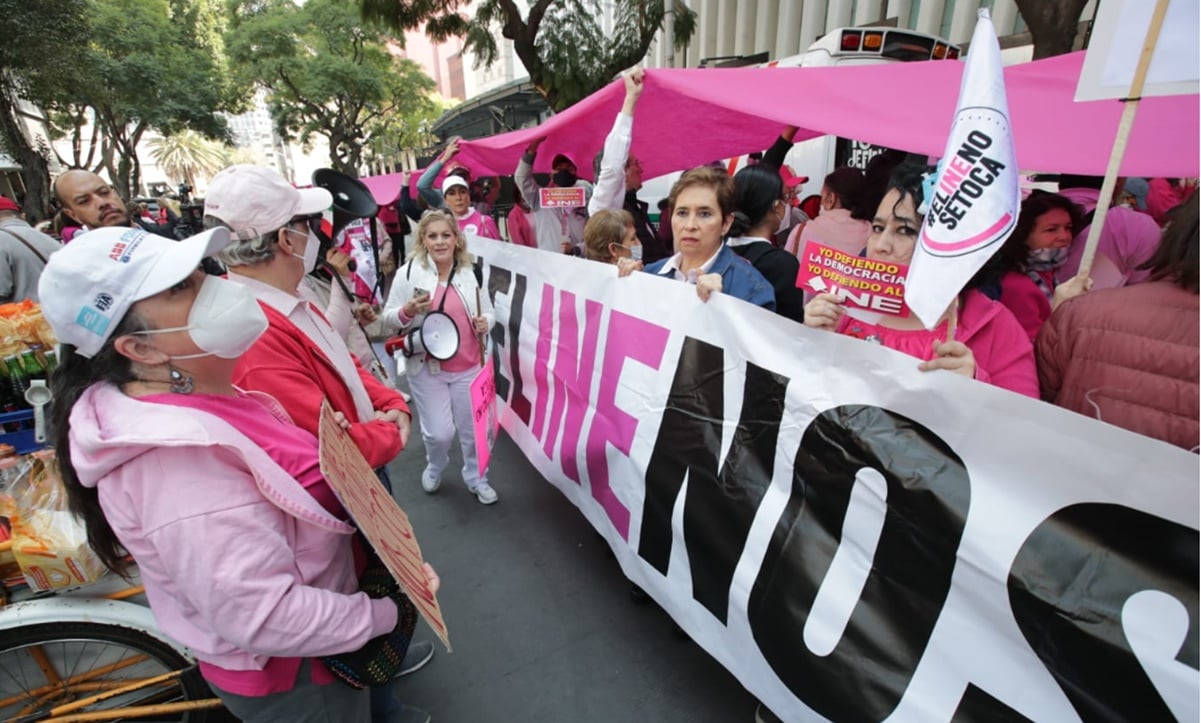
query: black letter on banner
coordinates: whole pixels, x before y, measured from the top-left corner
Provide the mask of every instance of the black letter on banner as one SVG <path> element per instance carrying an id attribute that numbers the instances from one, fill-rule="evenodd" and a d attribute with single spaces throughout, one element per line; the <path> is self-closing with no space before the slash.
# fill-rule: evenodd
<path id="1" fill-rule="evenodd" d="M 748 616 L 755 640 L 772 669 L 796 696 L 824 717 L 838 721 L 878 721 L 888 717 L 899 703 L 923 654 L 947 596 L 970 501 L 970 480 L 960 458 L 934 432 L 901 415 L 872 406 L 848 405 L 825 411 L 806 428 L 796 459 L 792 492 L 771 540 L 748 602 Z M 856 474 L 867 467 L 880 473 L 887 483 L 887 511 L 871 568 L 843 635 L 832 652 L 822 657 L 808 651 L 802 635 L 818 591 L 837 552 Z"/>
<path id="2" fill-rule="evenodd" d="M 510 382 L 503 372 L 500 355 L 502 349 L 506 348 L 505 339 L 505 327 L 500 324 L 494 324 L 491 331 L 493 342 L 493 355 L 496 391 L 498 396 L 508 401 L 510 386 Z M 490 302 L 495 309 L 498 292 L 508 293 L 510 287 L 512 274 L 509 270 L 495 265 L 490 265 L 490 272 L 488 278 L 488 293 Z"/>
<path id="3" fill-rule="evenodd" d="M 641 526 L 639 554 L 663 574 L 667 573 L 672 542 L 671 513 L 687 472 L 688 487 L 683 514 L 683 529 L 693 585 L 693 597 L 724 624 L 727 618 L 729 590 L 737 562 L 741 556 L 755 512 L 770 482 L 778 433 L 788 379 L 748 363 L 742 412 L 725 462 L 718 475 L 717 458 L 720 451 L 724 413 L 722 348 L 686 337 L 646 475 L 646 497 Z"/>
<path id="4" fill-rule="evenodd" d="M 523 317 L 527 280 L 523 274 L 514 274 L 514 281 L 510 304 L 510 311 L 508 323 L 509 339 L 508 349 L 510 362 L 509 366 L 512 377 L 512 390 L 501 374 L 497 374 L 497 394 L 507 399 L 511 408 L 525 424 L 529 424 L 531 409 L 530 401 L 523 394 L 523 383 L 520 365 L 520 333 Z M 499 271 L 507 275 L 510 272 L 493 265 L 489 281 L 489 292 L 495 306 L 495 293 L 501 282 L 497 279 Z M 499 344 L 504 335 L 499 324 L 493 326 L 493 335 Z M 496 370 L 500 370 L 498 345 Z M 509 284 L 505 283 L 503 288 L 507 290 Z"/>
<path id="5" fill-rule="evenodd" d="M 1121 611 L 1129 597 L 1143 590 L 1157 590 L 1172 596 L 1184 606 L 1189 617 L 1189 629 L 1175 660 L 1198 670 L 1198 531 L 1135 509 L 1112 504 L 1082 503 L 1059 510 L 1034 530 L 1020 549 L 1011 568 L 1008 583 L 1011 608 L 1024 637 L 1059 684 L 1083 720 L 1173 720 L 1173 716 L 1132 651 L 1122 627 Z"/>

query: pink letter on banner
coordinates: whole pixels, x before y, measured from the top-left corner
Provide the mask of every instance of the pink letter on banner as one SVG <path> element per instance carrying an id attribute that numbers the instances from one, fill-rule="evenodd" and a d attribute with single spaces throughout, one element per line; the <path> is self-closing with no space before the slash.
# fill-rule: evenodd
<path id="1" fill-rule="evenodd" d="M 633 316 L 612 311 L 608 327 L 600 386 L 596 403 L 596 411 L 589 433 L 586 452 L 587 466 L 593 496 L 604 509 L 620 535 L 628 540 L 630 512 L 613 493 L 610 484 L 606 442 L 628 457 L 639 421 L 616 406 L 616 394 L 624 361 L 632 359 L 654 369 L 659 369 L 670 331 Z"/>
<path id="2" fill-rule="evenodd" d="M 554 328 L 553 304 L 554 300 L 554 287 L 544 284 L 538 322 L 538 335 L 536 343 L 534 366 L 535 396 L 533 417 L 530 428 L 536 438 L 543 439 L 545 434 L 544 427 L 546 420 L 546 413 L 548 393 L 548 380 L 549 372 L 548 365 Z"/>
<path id="3" fill-rule="evenodd" d="M 562 290 L 560 294 L 558 337 L 552 380 L 555 390 L 543 446 L 545 454 L 552 460 L 555 443 L 562 428 L 562 441 L 560 445 L 560 464 L 565 474 L 576 483 L 580 481 L 577 458 L 580 433 L 588 407 L 588 399 L 597 351 L 600 313 L 603 305 L 588 299 L 585 304 L 584 337 L 581 348 L 578 338 L 578 325 L 576 315 L 576 295 Z"/>

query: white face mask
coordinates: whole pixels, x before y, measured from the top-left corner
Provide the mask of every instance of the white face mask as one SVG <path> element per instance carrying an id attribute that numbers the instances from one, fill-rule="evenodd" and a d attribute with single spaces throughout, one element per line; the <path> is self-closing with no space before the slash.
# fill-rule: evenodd
<path id="1" fill-rule="evenodd" d="M 320 242 L 315 233 L 310 229 L 307 234 L 307 240 L 303 255 L 298 255 L 293 252 L 291 255 L 302 260 L 304 271 L 307 275 L 315 269 L 317 261 Z M 286 228 L 287 232 L 299 235 L 300 232 L 291 228 Z"/>
<path id="2" fill-rule="evenodd" d="M 630 253 L 630 259 L 634 261 L 641 261 L 642 259 L 643 249 L 640 243 L 639 244 L 632 246 L 627 249 Z"/>
<path id="3" fill-rule="evenodd" d="M 792 216 L 791 211 L 787 204 L 781 201 L 780 204 L 783 208 L 783 212 L 779 223 L 776 232 L 778 234 L 783 232 L 789 228 Z"/>
<path id="4" fill-rule="evenodd" d="M 196 354 L 173 356 L 173 360 L 196 358 L 213 355 L 226 359 L 234 359 L 246 352 L 268 328 L 268 319 L 250 290 L 242 285 L 207 274 L 189 312 L 187 326 L 143 331 L 142 334 L 155 334 L 187 330 L 191 339 L 204 352 Z"/>
<path id="5" fill-rule="evenodd" d="M 1058 268 L 1064 264 L 1068 257 L 1069 251 L 1068 247 L 1035 249 L 1028 250 L 1027 262 L 1029 266 L 1043 268 Z"/>

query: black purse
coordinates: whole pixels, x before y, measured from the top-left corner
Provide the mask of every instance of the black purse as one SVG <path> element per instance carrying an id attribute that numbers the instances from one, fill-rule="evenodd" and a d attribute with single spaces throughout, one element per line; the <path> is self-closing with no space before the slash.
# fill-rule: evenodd
<path id="1" fill-rule="evenodd" d="M 390 597 L 396 602 L 398 610 L 397 624 L 390 633 L 371 639 L 360 649 L 352 652 L 322 657 L 321 660 L 336 677 L 351 688 L 360 689 L 385 683 L 393 679 L 400 671 L 417 622 L 418 611 L 383 564 L 377 559 L 373 559 L 360 578 L 360 589 L 372 598 Z"/>

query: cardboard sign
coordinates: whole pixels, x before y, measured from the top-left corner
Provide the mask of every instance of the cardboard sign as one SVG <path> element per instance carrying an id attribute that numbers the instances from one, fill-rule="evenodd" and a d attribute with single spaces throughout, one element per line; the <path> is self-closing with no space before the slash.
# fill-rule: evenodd
<path id="1" fill-rule="evenodd" d="M 424 560 L 409 519 L 384 487 L 349 435 L 334 419 L 334 412 L 326 400 L 323 404 L 319 426 L 320 468 L 328 483 L 389 571 L 449 652 L 451 648 L 445 623 L 435 595 L 429 588 L 423 566 Z"/>
<path id="2" fill-rule="evenodd" d="M 586 206 L 585 189 L 581 187 L 570 187 L 566 188 L 552 187 L 550 188 L 541 188 L 539 192 L 539 203 L 541 208 L 579 208 Z"/>
<path id="3" fill-rule="evenodd" d="M 486 364 L 480 371 L 470 385 L 470 389 L 474 426 L 474 436 L 479 472 L 482 478 L 487 468 L 499 423 L 496 404 L 496 392 L 493 361 L 490 357 Z"/>
<path id="4" fill-rule="evenodd" d="M 817 293 L 833 293 L 845 298 L 847 307 L 898 316 L 909 316 L 909 311 L 904 302 L 905 279 L 909 268 L 905 265 L 871 260 L 843 252 L 811 241 L 807 243 L 802 256 L 796 286 Z"/>

